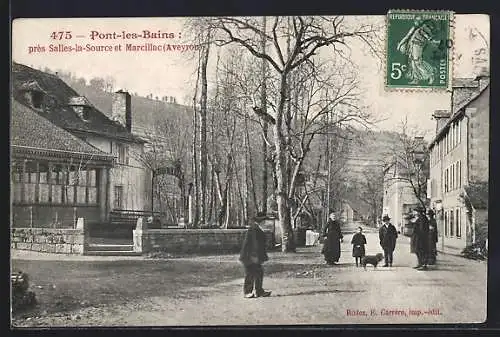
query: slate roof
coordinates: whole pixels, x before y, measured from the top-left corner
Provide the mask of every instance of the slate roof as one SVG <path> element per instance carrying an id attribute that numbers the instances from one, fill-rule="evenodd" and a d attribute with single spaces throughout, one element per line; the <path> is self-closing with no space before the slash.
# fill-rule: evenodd
<path id="1" fill-rule="evenodd" d="M 429 144 L 428 148 L 431 149 L 437 141 L 441 139 L 446 133 L 448 127 L 464 113 L 463 109 L 474 100 L 477 98 L 489 87 L 490 81 L 489 77 L 484 77 L 479 80 L 477 79 L 466 79 L 458 78 L 453 81 L 452 110 L 451 115 L 444 126 L 439 130 L 434 138 Z"/>
<path id="2" fill-rule="evenodd" d="M 157 122 L 166 118 L 173 118 L 177 116 L 185 117 L 188 126 L 192 119 L 192 108 L 184 105 L 162 101 L 134 95 L 131 94 L 132 124 L 132 129 L 141 132 L 146 130 L 149 134 L 154 129 Z M 112 93 L 106 92 L 87 86 L 75 84 L 74 86 L 81 94 L 85 96 L 101 111 L 109 117 L 112 115 Z"/>
<path id="3" fill-rule="evenodd" d="M 489 78 L 485 78 L 480 81 L 479 80 L 465 79 L 459 79 L 454 79 L 453 88 L 453 92 L 452 113 L 453 115 L 463 108 L 473 100 L 479 96 L 486 88 L 489 84 Z"/>
<path id="4" fill-rule="evenodd" d="M 102 158 L 106 157 L 112 160 L 113 156 L 102 151 L 96 148 L 65 130 L 56 126 L 46 119 L 30 108 L 16 101 L 12 101 L 11 111 L 10 134 L 10 140 L 11 146 L 16 147 L 53 151 L 53 150 L 67 152 L 72 154 L 79 153 Z"/>
<path id="5" fill-rule="evenodd" d="M 71 100 L 75 97 L 81 96 L 56 75 L 49 74 L 14 62 L 12 68 L 12 94 L 14 99 L 27 106 L 27 103 L 23 93 L 26 87 L 35 87 L 46 94 L 45 105 L 43 111 L 36 112 L 54 124 L 69 131 L 76 131 L 94 133 L 104 136 L 132 142 L 144 142 L 139 138 L 134 136 L 123 126 L 117 122 L 113 121 L 95 107 L 90 105 L 88 116 L 88 121 L 83 121 L 69 105 Z"/>
<path id="6" fill-rule="evenodd" d="M 470 202 L 474 208 L 479 209 L 488 209 L 488 183 L 484 182 L 485 183 L 478 183 L 470 184 L 469 186 L 465 186 L 466 197 Z"/>

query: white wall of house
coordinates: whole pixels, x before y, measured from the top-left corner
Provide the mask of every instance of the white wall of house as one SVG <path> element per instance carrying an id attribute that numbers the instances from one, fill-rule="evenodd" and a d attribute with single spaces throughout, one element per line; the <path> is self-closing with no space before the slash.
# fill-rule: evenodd
<path id="1" fill-rule="evenodd" d="M 108 205 L 110 210 L 117 208 L 131 210 L 150 210 L 151 188 L 151 174 L 149 169 L 141 162 L 140 158 L 144 150 L 144 145 L 136 143 L 127 143 L 99 136 L 87 136 L 86 141 L 103 151 L 115 154 L 117 160 L 114 167 L 110 171 L 110 176 Z M 125 154 L 124 158 L 119 157 L 119 146 L 125 147 L 121 154 Z"/>
<path id="2" fill-rule="evenodd" d="M 467 162 L 467 142 L 468 126 L 467 119 L 462 118 L 454 124 L 440 141 L 436 143 L 432 149 L 431 158 L 430 176 L 431 184 L 431 205 L 434 205 L 441 200 L 442 211 L 437 212 L 437 219 L 440 239 L 441 243 L 440 248 L 446 250 L 447 247 L 458 249 L 464 248 L 467 243 L 467 234 L 471 229 L 463 203 L 460 198 L 463 188 L 468 182 L 467 177 L 468 173 Z"/>
<path id="3" fill-rule="evenodd" d="M 432 149 L 430 173 L 431 187 L 431 205 L 435 205 L 441 200 L 443 209 L 437 213 L 440 242 L 437 246 L 446 251 L 447 248 L 462 249 L 472 242 L 472 218 L 468 213 L 460 195 L 470 181 L 488 181 L 489 149 L 489 108 L 488 104 L 489 94 L 488 88 L 475 100 L 466 107 L 466 114 L 469 118 L 463 117 L 451 128 L 447 132 L 444 138 L 437 142 Z"/>
<path id="4" fill-rule="evenodd" d="M 354 212 L 352 208 L 349 204 L 344 202 L 343 204 L 342 202 L 342 208 L 340 217 L 342 221 L 350 223 L 353 222 L 354 214 Z"/>
<path id="5" fill-rule="evenodd" d="M 403 214 L 408 211 L 408 208 L 411 208 L 418 204 L 419 202 L 415 195 L 410 183 L 404 180 L 398 179 L 398 173 L 394 172 L 394 168 L 390 168 L 386 173 L 384 177 L 384 189 L 383 206 L 390 218 L 392 224 L 399 228 L 403 223 Z"/>
<path id="6" fill-rule="evenodd" d="M 91 135 L 93 136 L 86 136 L 85 139 L 90 144 L 104 152 L 108 153 L 112 153 L 111 148 L 112 150 L 111 145 L 112 141 L 110 139 L 98 136 L 97 136 Z"/>

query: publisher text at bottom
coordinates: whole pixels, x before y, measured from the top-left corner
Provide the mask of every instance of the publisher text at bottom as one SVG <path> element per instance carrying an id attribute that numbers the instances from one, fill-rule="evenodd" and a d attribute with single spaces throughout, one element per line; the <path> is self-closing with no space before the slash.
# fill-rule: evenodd
<path id="1" fill-rule="evenodd" d="M 404 317 L 415 316 L 419 317 L 422 316 L 438 316 L 442 315 L 440 308 L 422 309 L 397 309 L 383 308 L 381 309 L 370 309 L 366 310 L 354 309 L 346 309 L 346 316 L 353 317 L 359 316 L 362 317 L 385 316 L 400 316 Z"/>

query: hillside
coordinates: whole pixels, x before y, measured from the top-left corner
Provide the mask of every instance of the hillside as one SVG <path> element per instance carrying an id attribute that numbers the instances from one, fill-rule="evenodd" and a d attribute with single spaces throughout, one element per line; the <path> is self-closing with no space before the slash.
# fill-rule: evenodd
<path id="1" fill-rule="evenodd" d="M 375 131 L 357 130 L 348 137 L 352 139 L 345 144 L 347 150 L 338 159 L 346 165 L 342 171 L 343 178 L 347 187 L 344 197 L 359 214 L 368 214 L 371 208 L 359 199 L 359 186 L 365 181 L 367 176 L 380 176 L 384 165 L 390 158 L 392 150 L 398 141 L 397 133 L 385 131 Z M 192 108 L 167 101 L 132 95 L 131 99 L 132 109 L 132 121 L 133 131 L 139 134 L 148 134 L 150 130 L 154 130 L 155 126 L 160 120 L 173 119 L 183 124 L 187 134 L 191 135 Z M 77 81 L 66 80 L 71 87 L 81 95 L 85 96 L 100 110 L 106 114 L 111 115 L 112 93 L 97 89 Z M 304 165 L 305 171 L 315 171 L 317 167 L 320 156 L 324 158 L 326 146 L 325 137 L 318 135 L 311 146 L 311 152 Z M 257 150 L 260 146 L 259 131 L 254 127 L 250 130 L 253 153 L 252 164 L 258 175 L 262 162 Z M 323 158 L 320 169 L 325 170 L 326 166 Z"/>
<path id="2" fill-rule="evenodd" d="M 144 133 L 151 129 L 156 121 L 167 118 L 171 118 L 180 114 L 186 117 L 187 125 L 190 125 L 192 117 L 192 108 L 175 103 L 143 97 L 131 94 L 132 122 L 133 130 L 138 133 Z M 76 81 L 68 81 L 70 86 L 74 88 L 79 94 L 85 96 L 101 111 L 111 117 L 112 99 L 112 93 L 103 91 Z"/>

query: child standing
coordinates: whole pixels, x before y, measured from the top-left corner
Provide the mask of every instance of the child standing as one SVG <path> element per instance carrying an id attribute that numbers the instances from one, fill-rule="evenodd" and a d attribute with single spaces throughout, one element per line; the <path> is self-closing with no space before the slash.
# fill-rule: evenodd
<path id="1" fill-rule="evenodd" d="M 367 243 L 365 237 L 362 233 L 362 227 L 358 227 L 358 231 L 355 235 L 354 233 L 351 243 L 353 246 L 353 251 L 352 256 L 355 257 L 356 265 L 357 268 L 360 264 L 361 258 L 365 256 L 365 246 L 363 246 Z"/>

